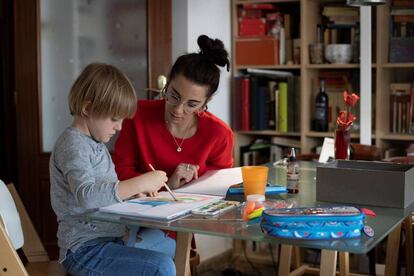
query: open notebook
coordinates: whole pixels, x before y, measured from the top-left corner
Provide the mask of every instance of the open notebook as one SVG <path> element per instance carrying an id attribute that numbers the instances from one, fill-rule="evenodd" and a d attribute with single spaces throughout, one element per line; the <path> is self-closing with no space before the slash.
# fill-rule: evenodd
<path id="1" fill-rule="evenodd" d="M 174 192 L 186 193 L 201 194 L 212 195 L 226 197 L 226 194 L 232 195 L 243 194 L 243 188 L 239 185 L 243 182 L 242 177 L 241 167 L 236 167 L 234 168 L 223 169 L 217 170 L 212 170 L 208 171 L 200 177 L 190 182 L 182 187 L 178 189 L 174 190 Z M 287 191 L 285 186 L 273 185 L 268 185 L 266 188 L 266 195 L 282 193 L 286 193 Z"/>
<path id="2" fill-rule="evenodd" d="M 202 194 L 220 196 L 225 197 L 228 190 L 230 186 L 241 183 L 242 181 L 241 167 L 235 167 L 237 168 L 232 168 L 216 170 L 210 170 L 205 173 L 200 177 L 190 182 L 182 187 L 178 189 L 174 190 L 174 192 L 187 193 Z"/>
<path id="3" fill-rule="evenodd" d="M 168 192 L 160 192 L 157 197 L 146 197 L 127 200 L 123 202 L 100 208 L 99 210 L 103 212 L 113 213 L 122 215 L 148 219 L 165 220 L 171 220 L 186 214 L 190 213 L 193 209 L 207 205 L 222 198 L 223 197 L 217 196 L 182 193 L 174 193 L 179 202 L 174 200 Z"/>

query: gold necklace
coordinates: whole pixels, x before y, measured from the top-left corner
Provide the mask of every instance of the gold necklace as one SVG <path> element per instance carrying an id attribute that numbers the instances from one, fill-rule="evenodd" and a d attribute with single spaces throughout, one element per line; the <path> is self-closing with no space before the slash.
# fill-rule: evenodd
<path id="1" fill-rule="evenodd" d="M 177 147 L 176 150 L 178 153 L 182 151 L 183 150 L 182 146 L 184 142 L 184 141 L 186 138 L 188 133 L 191 128 L 191 120 L 190 123 L 186 130 L 184 135 L 183 138 L 182 138 L 180 143 L 178 143 L 174 135 L 170 132 L 171 136 L 172 136 L 175 143 Z M 166 121 L 167 125 L 167 130 L 168 128 L 168 121 Z"/>

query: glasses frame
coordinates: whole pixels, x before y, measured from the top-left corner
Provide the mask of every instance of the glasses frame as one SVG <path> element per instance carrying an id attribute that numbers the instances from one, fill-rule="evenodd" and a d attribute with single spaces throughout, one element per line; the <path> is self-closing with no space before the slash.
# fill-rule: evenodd
<path id="1" fill-rule="evenodd" d="M 162 90 L 162 97 L 165 101 L 168 104 L 172 106 L 178 106 L 181 104 L 183 104 L 183 112 L 186 114 L 190 114 L 194 113 L 199 109 L 205 110 L 206 105 L 205 103 L 195 106 L 197 107 L 192 107 L 188 106 L 188 101 L 184 102 L 182 102 L 181 96 L 178 96 L 179 98 L 177 102 L 171 102 L 171 97 L 169 101 L 169 96 L 172 96 L 171 91 L 168 91 L 168 89 L 169 85 L 167 84 Z"/>

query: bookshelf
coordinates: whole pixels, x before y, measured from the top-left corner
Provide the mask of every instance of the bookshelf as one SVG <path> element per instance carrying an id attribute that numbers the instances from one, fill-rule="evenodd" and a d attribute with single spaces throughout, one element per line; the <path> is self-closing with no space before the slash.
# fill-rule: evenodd
<path id="1" fill-rule="evenodd" d="M 377 49 L 376 85 L 377 89 L 376 110 L 376 131 L 375 144 L 381 148 L 386 153 L 388 149 L 399 148 L 407 148 L 410 144 L 414 142 L 414 135 L 409 133 L 401 133 L 393 131 L 392 126 L 393 114 L 391 114 L 391 88 L 394 83 L 412 83 L 414 80 L 414 60 L 407 60 L 407 62 L 401 62 L 400 60 L 393 62 L 391 61 L 392 57 L 391 53 L 393 49 L 390 43 L 392 34 L 391 26 L 395 25 L 393 14 L 397 10 L 406 12 L 414 9 L 414 3 L 410 3 L 408 7 L 404 5 L 400 6 L 398 4 L 405 1 L 394 0 L 386 2 L 388 4 L 377 7 L 377 28 L 383 30 L 377 33 L 376 41 Z M 413 93 L 413 87 L 411 84 L 411 93 Z M 414 20 L 414 13 L 410 18 Z M 414 39 L 412 35 L 408 39 Z M 414 50 L 414 46 L 409 50 Z M 412 108 L 414 103 L 410 103 Z M 412 21 L 408 24 L 414 24 Z"/>
<path id="2" fill-rule="evenodd" d="M 236 94 L 236 77 L 248 69 L 259 69 L 292 72 L 297 78 L 299 84 L 300 103 L 298 108 L 300 112 L 299 126 L 297 130 L 286 132 L 275 130 L 235 130 L 235 164 L 239 165 L 240 155 L 237 148 L 252 142 L 257 138 L 269 139 L 271 137 L 276 142 L 280 137 L 284 142 L 291 141 L 291 146 L 300 147 L 300 152 L 306 154 L 314 152 L 315 148 L 321 145 L 324 137 L 333 137 L 333 131 L 325 132 L 317 132 L 312 129 L 313 105 L 318 88 L 317 81 L 321 75 L 336 72 L 340 74 L 351 74 L 353 90 L 359 92 L 359 74 L 360 64 L 356 62 L 344 64 L 310 64 L 310 58 L 309 45 L 318 41 L 318 28 L 321 24 L 322 18 L 321 12 L 324 6 L 331 4 L 346 7 L 345 1 L 305 0 L 279 0 L 267 1 L 245 0 L 232 0 L 232 60 L 234 81 L 233 86 L 233 100 Z M 291 16 L 291 22 L 296 21 L 299 29 L 298 36 L 291 38 L 300 40 L 300 58 L 298 63 L 294 63 L 271 65 L 252 64 L 244 65 L 239 65 L 236 60 L 237 52 L 236 42 L 240 40 L 239 33 L 239 20 L 237 11 L 243 4 L 264 4 L 276 5 L 282 11 L 293 9 L 298 9 L 297 17 Z M 372 143 L 381 148 L 383 154 L 388 148 L 397 147 L 407 147 L 414 139 L 414 134 L 391 133 L 390 128 L 390 109 L 389 105 L 390 93 L 390 84 L 397 82 L 414 82 L 414 62 L 389 62 L 390 40 L 389 33 L 392 8 L 393 3 L 388 4 L 372 8 L 373 24 L 372 70 L 373 118 Z M 359 143 L 359 131 L 357 126 L 351 136 L 352 142 Z M 328 96 L 330 91 L 327 86 Z"/>

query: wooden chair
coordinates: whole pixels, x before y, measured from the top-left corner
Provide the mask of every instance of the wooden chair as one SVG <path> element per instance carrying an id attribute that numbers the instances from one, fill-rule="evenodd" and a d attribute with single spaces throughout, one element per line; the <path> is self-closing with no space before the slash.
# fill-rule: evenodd
<path id="1" fill-rule="evenodd" d="M 13 184 L 9 184 L 8 187 L 0 179 L 0 248 L 2 248 L 2 253 L 0 256 L 0 270 L 2 275 L 67 275 L 62 265 L 56 262 L 49 260 L 48 256 L 32 223 Z M 28 261 L 25 266 L 15 250 L 22 248 Z M 24 242 L 24 236 L 26 236 L 26 241 Z"/>
<path id="2" fill-rule="evenodd" d="M 366 145 L 354 143 L 350 144 L 351 150 L 350 159 L 355 160 L 376 161 L 382 160 L 381 159 L 382 155 L 381 150 L 377 146 L 371 145 Z"/>

